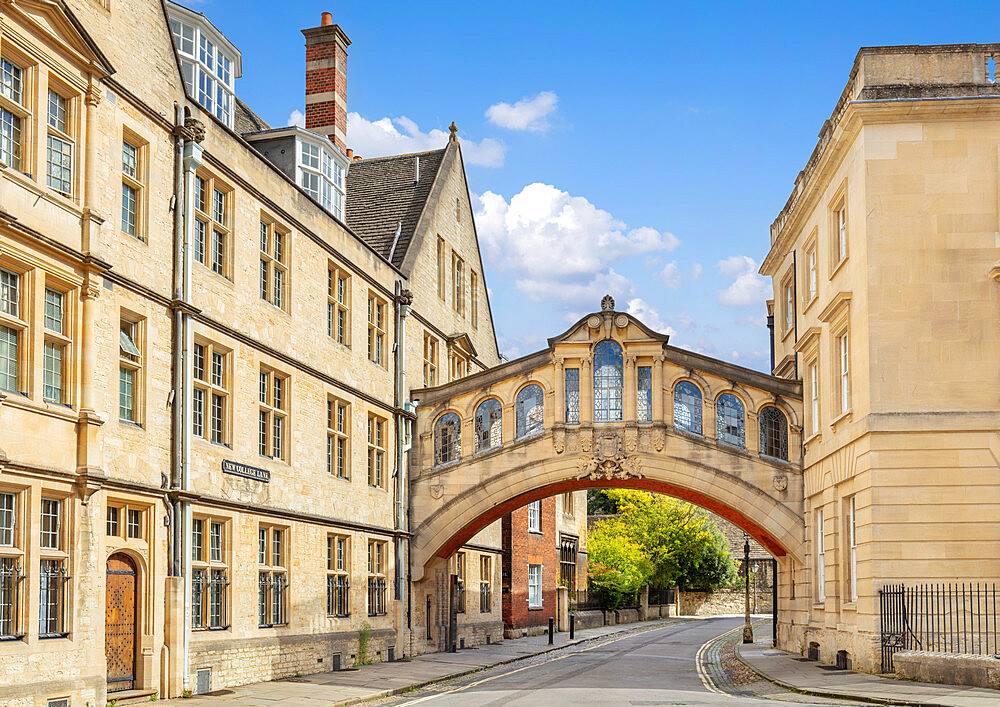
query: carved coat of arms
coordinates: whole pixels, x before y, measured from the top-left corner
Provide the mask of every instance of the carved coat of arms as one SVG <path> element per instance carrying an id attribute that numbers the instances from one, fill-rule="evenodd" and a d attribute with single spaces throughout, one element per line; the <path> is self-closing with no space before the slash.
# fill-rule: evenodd
<path id="1" fill-rule="evenodd" d="M 578 480 L 587 480 L 638 479 L 643 477 L 641 471 L 638 457 L 627 455 L 621 433 L 608 431 L 597 435 L 595 439 L 595 451 L 588 455 L 581 455 L 579 462 L 580 475 L 576 476 Z"/>

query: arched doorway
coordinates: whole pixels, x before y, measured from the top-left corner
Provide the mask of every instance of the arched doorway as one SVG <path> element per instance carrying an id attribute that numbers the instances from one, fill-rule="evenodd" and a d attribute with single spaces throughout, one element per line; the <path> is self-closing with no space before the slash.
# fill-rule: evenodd
<path id="1" fill-rule="evenodd" d="M 106 648 L 108 693 L 133 689 L 135 681 L 137 577 L 136 565 L 133 560 L 123 553 L 117 553 L 110 556 L 107 562 L 106 587 Z"/>

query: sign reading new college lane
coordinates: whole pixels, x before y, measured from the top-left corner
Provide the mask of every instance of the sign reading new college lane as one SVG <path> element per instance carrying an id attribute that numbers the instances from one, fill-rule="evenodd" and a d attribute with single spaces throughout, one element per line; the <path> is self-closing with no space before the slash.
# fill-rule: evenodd
<path id="1" fill-rule="evenodd" d="M 222 460 L 222 472 L 240 476 L 267 483 L 270 481 L 270 471 L 265 469 L 251 466 L 229 460 Z"/>

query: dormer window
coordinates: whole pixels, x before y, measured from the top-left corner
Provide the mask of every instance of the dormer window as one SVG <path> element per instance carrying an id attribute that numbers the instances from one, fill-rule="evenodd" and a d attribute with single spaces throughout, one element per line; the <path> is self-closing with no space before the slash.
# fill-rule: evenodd
<path id="1" fill-rule="evenodd" d="M 304 190 L 337 218 L 343 220 L 344 216 L 344 167 L 335 155 L 335 148 L 308 141 L 299 136 L 297 141 L 300 146 L 299 172 L 298 181 Z"/>
<path id="2" fill-rule="evenodd" d="M 240 76 L 241 57 L 238 51 L 204 16 L 173 3 L 169 3 L 170 26 L 179 57 L 188 94 L 229 127 L 233 127 L 234 79 Z"/>

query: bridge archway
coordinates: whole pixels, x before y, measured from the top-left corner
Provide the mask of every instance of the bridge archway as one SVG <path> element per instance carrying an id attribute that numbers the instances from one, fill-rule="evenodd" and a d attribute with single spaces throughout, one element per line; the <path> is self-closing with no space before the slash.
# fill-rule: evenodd
<path id="1" fill-rule="evenodd" d="M 601 312 L 588 315 L 536 353 L 452 383 L 415 392 L 418 404 L 414 446 L 410 456 L 410 580 L 422 582 L 428 570 L 502 515 L 533 500 L 582 488 L 625 487 L 659 492 L 693 502 L 733 521 L 775 555 L 804 562 L 803 478 L 800 454 L 801 383 L 774 377 L 670 346 L 667 336 L 653 332 L 629 314 L 617 312 L 606 302 Z M 500 401 L 500 418 L 477 416 L 479 405 L 492 399 Z M 531 385 L 539 386 L 542 395 L 519 395 Z M 769 413 L 762 429 L 760 413 L 771 406 L 781 414 Z M 775 432 L 774 419 L 786 426 Z M 694 388 L 677 389 L 683 381 Z"/>

